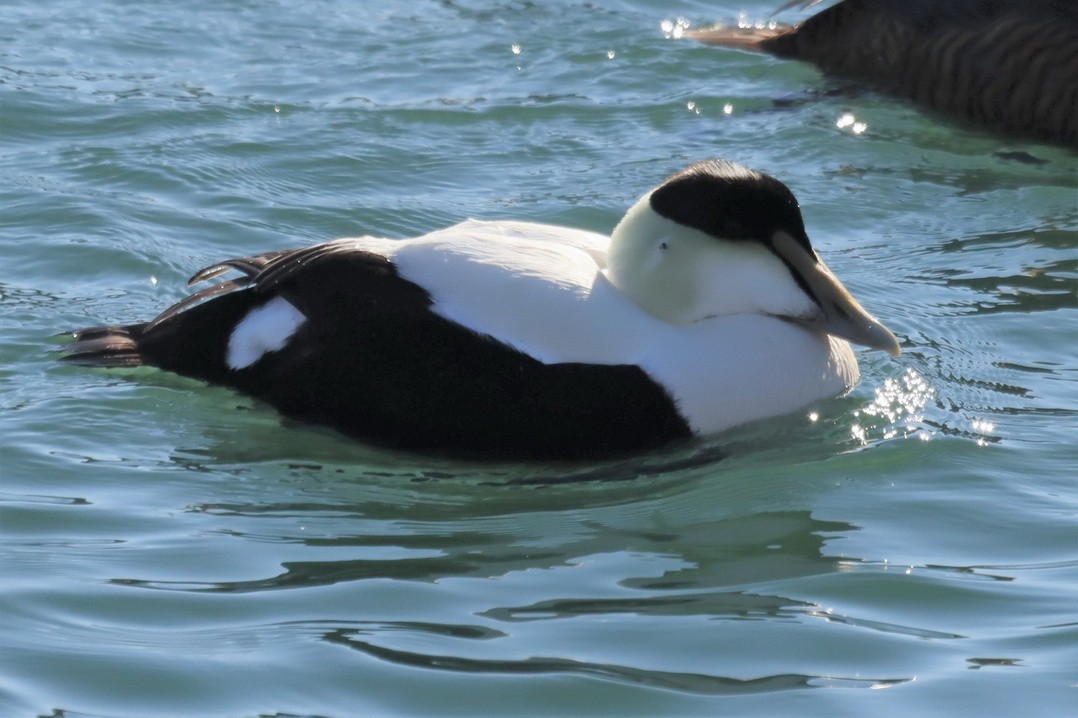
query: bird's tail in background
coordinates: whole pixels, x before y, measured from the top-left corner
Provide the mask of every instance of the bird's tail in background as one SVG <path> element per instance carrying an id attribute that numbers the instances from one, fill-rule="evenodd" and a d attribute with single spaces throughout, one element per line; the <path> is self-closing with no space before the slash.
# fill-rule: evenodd
<path id="1" fill-rule="evenodd" d="M 790 27 L 778 28 L 746 28 L 719 25 L 709 29 L 690 30 L 685 32 L 683 37 L 709 45 L 721 46 L 759 52 L 764 52 L 763 43 L 789 31 Z"/>

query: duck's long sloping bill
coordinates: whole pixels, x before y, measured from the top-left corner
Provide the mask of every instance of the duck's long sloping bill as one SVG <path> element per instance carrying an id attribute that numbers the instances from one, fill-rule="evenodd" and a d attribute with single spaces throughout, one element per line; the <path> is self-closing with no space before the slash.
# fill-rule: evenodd
<path id="1" fill-rule="evenodd" d="M 790 235 L 780 231 L 775 234 L 772 241 L 775 251 L 804 281 L 821 311 L 815 316 L 791 318 L 796 322 L 858 344 L 886 351 L 893 356 L 899 355 L 901 351 L 898 341 L 892 332 L 863 308 L 818 256 L 807 250 Z"/>

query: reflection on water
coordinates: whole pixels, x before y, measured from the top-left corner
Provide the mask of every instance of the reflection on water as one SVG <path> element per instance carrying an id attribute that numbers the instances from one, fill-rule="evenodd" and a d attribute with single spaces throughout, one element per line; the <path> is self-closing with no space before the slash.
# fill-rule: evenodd
<path id="1" fill-rule="evenodd" d="M 815 687 L 885 687 L 912 679 L 908 676 L 876 677 L 781 673 L 748 678 L 694 671 L 660 670 L 629 657 L 622 663 L 579 658 L 569 645 L 561 648 L 574 658 L 535 654 L 529 646 L 527 625 L 557 626 L 548 636 L 567 630 L 581 617 L 615 618 L 629 615 L 681 625 L 686 621 L 812 621 L 822 616 L 872 630 L 938 638 L 952 636 L 851 618 L 830 616 L 814 602 L 751 590 L 746 587 L 832 573 L 859 560 L 827 555 L 826 543 L 858 528 L 845 522 L 817 520 L 807 510 L 773 511 L 726 519 L 683 522 L 677 530 L 626 528 L 588 520 L 559 535 L 534 536 L 508 516 L 485 520 L 405 523 L 372 518 L 367 507 L 337 507 L 333 517 L 356 522 L 356 532 L 349 535 L 305 536 L 293 532 L 277 540 L 339 555 L 342 550 L 354 555 L 351 559 L 283 561 L 280 574 L 253 580 L 205 582 L 115 577 L 113 585 L 184 593 L 225 594 L 322 588 L 345 583 L 360 595 L 388 581 L 474 587 L 459 590 L 487 595 L 486 605 L 468 606 L 469 622 L 368 621 L 361 597 L 355 600 L 357 620 L 332 622 L 320 635 L 326 642 L 351 648 L 384 662 L 432 670 L 492 674 L 535 674 L 564 673 L 704 695 L 755 693 Z M 243 513 L 219 513 L 221 506 L 198 509 L 250 525 L 307 516 L 312 522 L 325 517 L 322 506 L 287 504 Z M 521 589 L 539 571 L 550 577 L 545 597 L 520 605 L 502 602 L 528 594 Z M 265 541 L 269 536 L 262 526 L 260 534 L 229 533 L 236 539 Z M 572 594 L 552 599 L 547 591 L 558 585 Z M 604 577 L 600 587 L 587 577 Z M 572 580 L 557 581 L 560 571 Z"/>
<path id="2" fill-rule="evenodd" d="M 665 564 L 678 564 L 658 576 L 622 578 L 619 584 L 651 595 L 631 599 L 646 613 L 653 604 L 658 615 L 670 614 L 670 591 L 707 591 L 719 587 L 824 574 L 834 571 L 839 561 L 848 563 L 851 559 L 823 555 L 824 543 L 833 534 L 857 529 L 847 523 L 816 520 L 806 511 L 787 511 L 686 525 L 678 532 L 632 531 L 588 522 L 582 530 L 559 537 L 546 537 L 541 548 L 533 536 L 515 535 L 511 526 L 502 524 L 499 532 L 460 529 L 457 521 L 444 525 L 394 523 L 395 534 L 378 533 L 371 521 L 359 523 L 366 531 L 350 536 L 298 537 L 294 534 L 281 540 L 322 549 L 346 548 L 373 557 L 346 560 L 286 562 L 280 574 L 260 580 L 195 584 L 183 581 L 181 590 L 241 592 L 311 587 L 377 579 L 435 582 L 448 577 L 502 578 L 515 572 L 577 565 L 588 557 L 624 553 L 660 557 Z M 734 616 L 750 612 L 774 615 L 778 606 L 800 602 L 763 596 L 759 608 L 750 607 L 751 599 L 743 595 L 734 601 Z M 708 608 L 731 603 L 724 598 L 703 601 L 693 592 L 685 605 L 696 605 L 704 615 L 724 615 L 725 611 L 710 613 Z M 178 587 L 170 581 L 113 579 L 113 583 L 162 589 Z M 513 616 L 531 611 L 531 607 L 498 609 L 499 616 Z M 272 514 L 278 518 L 297 515 L 297 505 L 291 504 Z M 231 533 L 240 538 L 265 540 L 265 536 Z M 387 548 L 395 548 L 391 558 L 381 558 Z M 583 612 L 595 613 L 594 606 Z"/>
<path id="3" fill-rule="evenodd" d="M 967 666 L 972 670 L 976 670 L 987 667 L 1023 667 L 1024 664 L 1022 659 L 1014 658 L 970 658 L 966 661 L 971 665 Z"/>
<path id="4" fill-rule="evenodd" d="M 563 658 L 531 657 L 515 660 L 499 660 L 468 658 L 450 655 L 434 655 L 390 648 L 377 644 L 371 637 L 382 637 L 402 627 L 393 625 L 353 629 L 340 629 L 325 634 L 325 641 L 346 646 L 388 662 L 432 670 L 490 674 L 529 674 L 564 673 L 663 689 L 709 695 L 739 695 L 818 687 L 840 687 L 884 688 L 907 682 L 912 679 L 874 679 L 859 677 L 816 676 L 797 674 L 781 674 L 748 679 L 693 673 L 684 673 L 639 669 L 622 665 L 597 663 Z M 490 638 L 485 632 L 476 631 L 478 639 Z M 439 627 L 434 627 L 434 634 L 439 632 Z"/>

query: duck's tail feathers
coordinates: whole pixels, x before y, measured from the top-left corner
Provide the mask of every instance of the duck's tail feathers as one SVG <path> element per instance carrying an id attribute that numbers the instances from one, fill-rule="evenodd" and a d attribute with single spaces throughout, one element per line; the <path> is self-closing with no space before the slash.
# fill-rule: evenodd
<path id="1" fill-rule="evenodd" d="M 137 340 L 146 324 L 136 324 L 125 326 L 90 327 L 71 332 L 74 341 L 62 350 L 66 353 L 60 360 L 67 362 L 87 366 L 110 367 L 138 367 L 145 363 Z"/>

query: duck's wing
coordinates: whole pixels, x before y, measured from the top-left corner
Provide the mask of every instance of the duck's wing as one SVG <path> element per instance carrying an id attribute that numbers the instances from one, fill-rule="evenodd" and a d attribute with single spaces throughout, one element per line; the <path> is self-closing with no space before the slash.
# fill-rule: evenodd
<path id="1" fill-rule="evenodd" d="M 877 89 L 914 100 L 925 106 L 995 130 L 1078 147 L 1078 3 L 1068 0 L 843 0 L 824 9 L 797 26 L 758 29 L 722 28 L 689 32 L 685 35 L 704 43 L 757 51 L 813 63 L 823 71 L 869 82 Z M 784 4 L 807 7 L 817 3 L 811 0 Z"/>
<path id="2" fill-rule="evenodd" d="M 393 240 L 369 236 L 340 239 L 300 248 L 271 251 L 252 256 L 227 259 L 201 269 L 188 279 L 189 286 L 217 279 L 229 272 L 238 272 L 239 276 L 212 284 L 179 301 L 139 329 L 144 332 L 151 330 L 189 309 L 238 290 L 251 289 L 254 294 L 267 296 L 283 283 L 301 274 L 315 276 L 310 270 L 347 255 L 362 253 L 395 261 L 396 255 L 403 250 L 412 269 L 404 278 L 434 287 L 445 301 L 442 306 L 489 305 L 490 293 L 503 283 L 510 285 L 520 273 L 554 284 L 564 293 L 576 284 L 588 287 L 594 273 L 604 268 L 609 238 L 597 233 L 552 225 L 512 221 L 468 221 L 409 240 Z M 482 265 L 488 269 L 478 284 L 472 280 L 473 270 Z M 442 263 L 447 262 L 461 265 L 450 272 Z M 438 255 L 437 264 L 429 264 L 431 255 Z"/>
<path id="3" fill-rule="evenodd" d="M 465 236 L 473 237 L 496 244 L 503 240 L 535 242 L 579 250 L 589 255 L 600 269 L 605 269 L 610 237 L 601 233 L 557 225 L 519 221 L 487 221 L 470 219 L 456 225 L 427 235 L 419 240 L 438 237 Z"/>

